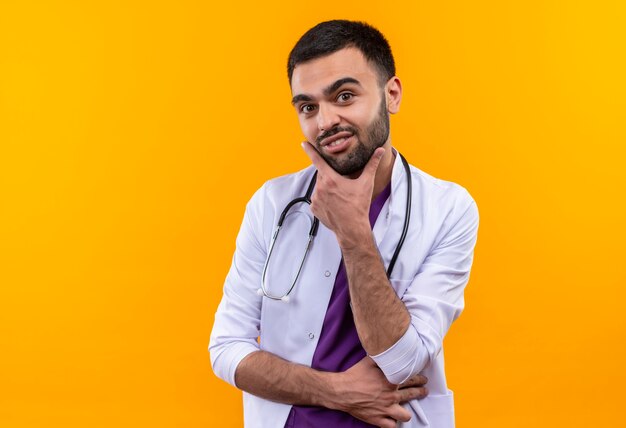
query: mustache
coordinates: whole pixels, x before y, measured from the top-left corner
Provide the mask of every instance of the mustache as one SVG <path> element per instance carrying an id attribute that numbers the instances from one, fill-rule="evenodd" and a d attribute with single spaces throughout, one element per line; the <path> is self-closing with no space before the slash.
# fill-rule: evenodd
<path id="1" fill-rule="evenodd" d="M 340 132 L 349 132 L 355 135 L 357 134 L 357 130 L 355 128 L 348 126 L 344 127 L 340 126 L 338 126 L 324 132 L 319 136 L 316 138 L 316 142 L 319 146 L 323 140 L 336 134 Z"/>

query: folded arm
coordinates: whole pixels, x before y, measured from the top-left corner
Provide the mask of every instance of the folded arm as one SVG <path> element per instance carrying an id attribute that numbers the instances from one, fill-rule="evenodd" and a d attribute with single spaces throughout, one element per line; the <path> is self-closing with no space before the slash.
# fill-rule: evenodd
<path id="1" fill-rule="evenodd" d="M 357 418 L 382 427 L 395 427 L 397 421 L 410 421 L 410 413 L 399 404 L 416 398 L 423 398 L 428 394 L 424 385 L 428 379 L 418 375 L 401 385 L 395 385 L 388 382 L 383 374 L 373 361 L 368 356 L 345 372 L 335 373 L 318 371 L 309 367 L 289 362 L 265 351 L 259 351 L 251 354 L 244 358 L 237 369 L 235 380 L 237 387 L 252 394 L 271 400 L 287 404 L 319 406 L 346 412 Z"/>
<path id="2" fill-rule="evenodd" d="M 478 214 L 475 203 L 470 200 L 460 211 L 450 216 L 448 220 L 454 222 L 421 265 L 416 276 L 410 282 L 400 301 L 404 309 L 410 315 L 408 326 L 401 336 L 393 335 L 398 339 L 381 352 L 379 347 L 369 354 L 385 374 L 390 382 L 399 383 L 420 372 L 436 358 L 442 347 L 444 337 L 454 320 L 458 318 L 464 306 L 464 289 L 469 279 L 478 224 Z M 367 314 L 370 306 L 376 304 L 375 300 L 368 298 L 367 287 L 379 287 L 393 290 L 388 281 L 373 282 L 367 283 L 356 268 L 353 276 L 355 290 L 362 284 L 368 284 L 359 291 L 355 291 L 356 301 L 360 302 L 360 308 L 355 309 L 355 320 L 360 309 L 362 315 Z M 376 330 L 381 320 L 385 320 L 385 314 L 379 314 L 380 318 L 363 316 L 362 329 Z"/>

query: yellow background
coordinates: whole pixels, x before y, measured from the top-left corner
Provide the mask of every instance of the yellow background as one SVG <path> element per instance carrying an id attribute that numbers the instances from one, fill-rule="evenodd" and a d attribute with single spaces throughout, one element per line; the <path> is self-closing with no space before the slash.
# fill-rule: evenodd
<path id="1" fill-rule="evenodd" d="M 337 17 L 365 20 L 380 28 L 392 43 L 404 89 L 402 109 L 392 120 L 393 144 L 414 164 L 432 175 L 462 184 L 472 193 L 480 209 L 481 223 L 466 310 L 446 339 L 448 381 L 456 396 L 458 427 L 614 427 L 623 423 L 626 348 L 624 302 L 626 298 L 625 233 L 626 6 L 620 1 L 324 1 L 310 2 L 98 1 L 4 1 L 0 5 L 0 427 L 241 427 L 241 394 L 212 375 L 206 346 L 246 200 L 266 179 L 307 166 L 286 77 L 285 58 L 298 37 L 316 22 Z"/>

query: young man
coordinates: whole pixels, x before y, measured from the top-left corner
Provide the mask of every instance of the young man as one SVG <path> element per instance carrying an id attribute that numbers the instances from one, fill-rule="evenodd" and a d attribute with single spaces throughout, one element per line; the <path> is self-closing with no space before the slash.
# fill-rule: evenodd
<path id="1" fill-rule="evenodd" d="M 477 206 L 464 188 L 432 177 L 406 163 L 391 145 L 389 115 L 398 112 L 402 91 L 388 43 L 377 30 L 362 22 L 330 21 L 319 24 L 302 36 L 288 58 L 288 73 L 295 107 L 306 141 L 302 146 L 314 165 L 300 172 L 268 181 L 249 202 L 237 240 L 237 247 L 215 320 L 209 348 L 215 374 L 244 391 L 245 427 L 398 427 L 454 427 L 453 397 L 446 385 L 442 347 L 443 336 L 464 307 L 463 291 L 469 277 L 478 224 Z M 311 203 L 291 201 L 308 194 Z M 321 222 L 313 227 L 314 217 Z M 313 242 L 306 246 L 310 234 Z"/>

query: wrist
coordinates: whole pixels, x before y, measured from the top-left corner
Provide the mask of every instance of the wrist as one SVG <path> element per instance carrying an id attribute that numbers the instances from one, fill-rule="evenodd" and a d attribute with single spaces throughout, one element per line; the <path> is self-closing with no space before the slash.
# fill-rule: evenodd
<path id="1" fill-rule="evenodd" d="M 345 397 L 342 391 L 344 373 L 340 372 L 336 373 L 324 372 L 322 382 L 323 386 L 319 391 L 317 400 L 320 406 L 330 409 L 337 410 L 344 410 L 345 406 L 342 405 L 342 401 Z"/>
<path id="2" fill-rule="evenodd" d="M 368 223 L 355 224 L 347 231 L 336 235 L 340 247 L 344 253 L 355 250 L 356 249 L 363 248 L 363 244 L 373 240 L 371 227 L 368 219 Z"/>

